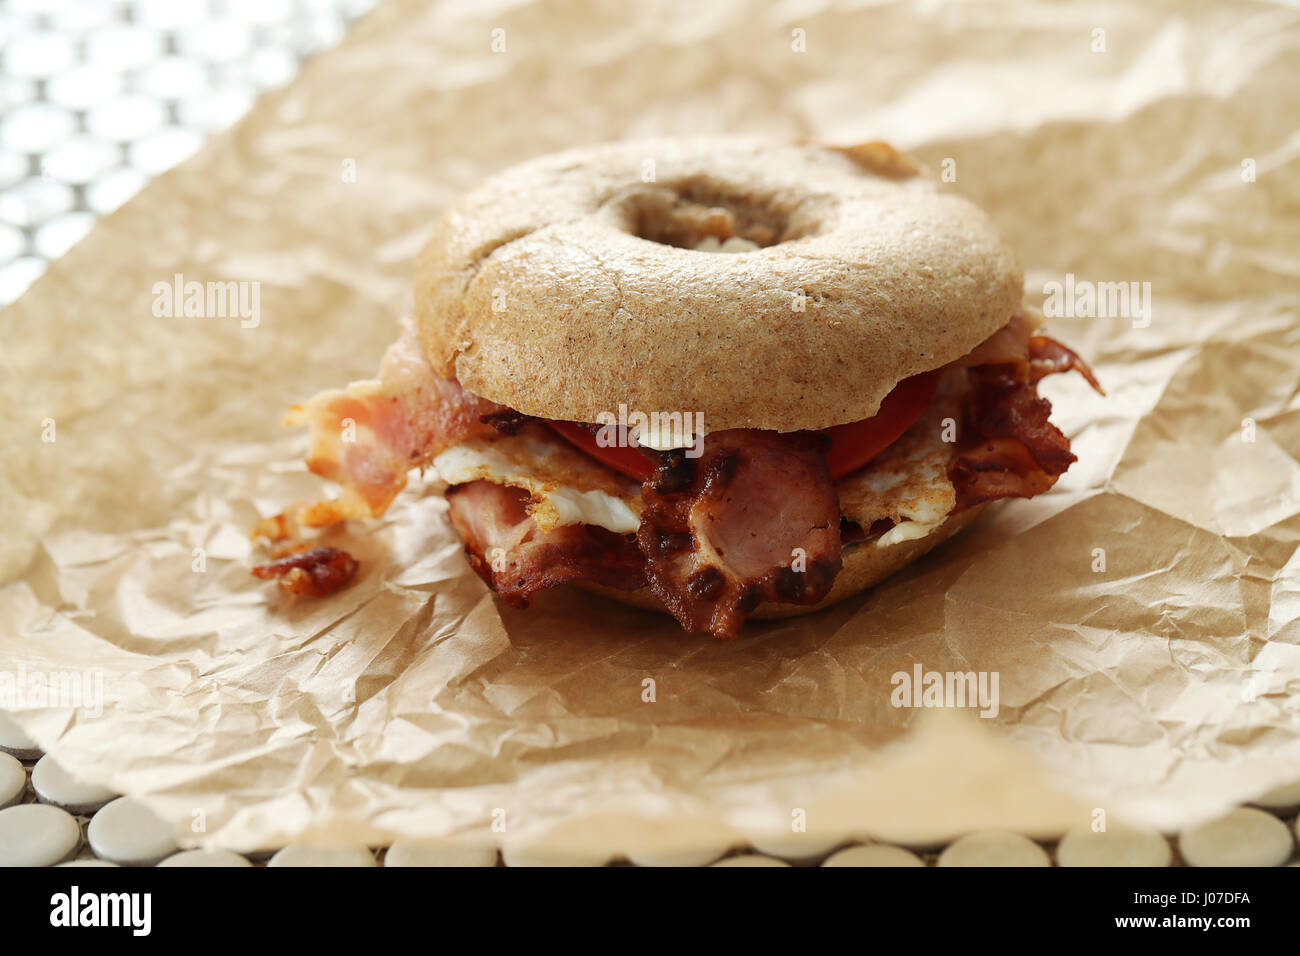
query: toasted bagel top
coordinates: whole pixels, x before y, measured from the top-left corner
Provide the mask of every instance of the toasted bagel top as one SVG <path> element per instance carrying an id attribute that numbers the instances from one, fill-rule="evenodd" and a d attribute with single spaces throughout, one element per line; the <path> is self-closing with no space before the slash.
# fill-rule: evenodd
<path id="1" fill-rule="evenodd" d="M 616 143 L 569 150 L 512 167 L 465 196 L 440 220 L 418 263 L 415 314 L 434 367 L 476 394 L 533 416 L 589 422 L 625 403 L 631 411 L 704 413 L 705 428 L 817 429 L 870 417 L 899 380 L 959 358 L 1006 323 L 1021 301 L 1023 277 L 1014 253 L 979 209 L 963 199 L 940 194 L 907 158 L 881 143 L 847 149 L 727 138 Z M 697 251 L 694 246 L 709 237 L 749 239 L 760 247 L 740 254 Z"/>

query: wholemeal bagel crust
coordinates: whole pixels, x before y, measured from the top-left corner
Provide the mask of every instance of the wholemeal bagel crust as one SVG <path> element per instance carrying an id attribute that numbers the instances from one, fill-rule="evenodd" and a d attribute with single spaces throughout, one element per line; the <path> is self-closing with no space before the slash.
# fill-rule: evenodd
<path id="1" fill-rule="evenodd" d="M 1013 251 L 978 208 L 910 172 L 908 159 L 879 144 L 845 149 L 725 138 L 619 143 L 574 149 L 513 167 L 467 195 L 440 220 L 420 259 L 416 280 L 416 318 L 434 368 L 474 393 L 533 416 L 589 422 L 623 404 L 643 412 L 702 412 L 707 431 L 746 427 L 786 431 L 822 428 L 871 416 L 898 380 L 959 358 L 1006 323 L 1022 299 L 1022 273 Z M 692 246 L 709 236 L 750 238 L 763 248 L 735 255 L 697 251 Z"/>

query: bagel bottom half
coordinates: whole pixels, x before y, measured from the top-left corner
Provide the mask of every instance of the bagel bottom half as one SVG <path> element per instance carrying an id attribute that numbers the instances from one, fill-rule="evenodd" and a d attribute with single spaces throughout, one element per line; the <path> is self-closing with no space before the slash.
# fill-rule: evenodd
<path id="1" fill-rule="evenodd" d="M 750 619 L 779 619 L 815 612 L 853 596 L 879 583 L 966 527 L 981 513 L 987 503 L 982 503 L 951 516 L 923 537 L 904 541 L 882 548 L 868 542 L 849 547 L 844 552 L 842 568 L 828 596 L 816 604 L 802 605 L 774 602 L 764 603 L 746 617 Z M 666 614 L 668 609 L 645 587 L 629 593 L 590 582 L 577 582 L 578 587 L 629 605 Z"/>

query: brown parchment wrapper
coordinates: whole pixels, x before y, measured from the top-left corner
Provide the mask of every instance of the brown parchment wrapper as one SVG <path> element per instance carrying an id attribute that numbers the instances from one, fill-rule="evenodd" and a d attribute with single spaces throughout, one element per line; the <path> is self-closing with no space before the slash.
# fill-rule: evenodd
<path id="1" fill-rule="evenodd" d="M 185 841 L 254 849 L 296 838 L 334 843 L 449 836 L 582 860 L 761 839 L 794 855 L 856 835 L 931 845 L 976 827 L 1001 826 L 1047 838 L 1105 813 L 1168 831 L 1300 778 L 1300 75 L 1300 13 L 1280 6 L 1178 2 L 1147 4 L 820 4 L 387 3 L 229 132 L 104 221 L 2 316 L 0 663 L 9 675 L 87 672 L 102 680 L 103 710 L 14 699 L 11 716 L 77 776 L 137 796 L 174 824 Z M 278 425 L 283 409 L 319 389 L 371 375 L 409 305 L 412 261 L 438 212 L 459 192 L 510 163 L 576 144 L 634 136 L 753 132 L 837 143 L 890 139 L 989 212 L 1021 252 L 1032 302 L 1054 281 L 1150 282 L 1150 317 L 1052 318 L 1048 330 L 1089 358 L 1110 394 L 1098 398 L 1074 375 L 1043 383 L 1080 460 L 1047 496 L 995 505 L 966 532 L 869 594 L 814 616 L 750 627 L 735 644 L 682 634 L 673 621 L 577 592 L 547 594 L 524 613 L 500 605 L 466 567 L 433 484 L 414 482 L 385 518 L 336 534 L 364 564 L 356 585 L 327 600 L 292 602 L 249 574 L 253 522 L 325 489 L 300 463 L 306 436 Z M 999 713 L 892 707 L 892 675 L 915 669 L 997 673 Z M 260 321 L 154 316 L 154 283 L 185 280 L 260 282 Z"/>

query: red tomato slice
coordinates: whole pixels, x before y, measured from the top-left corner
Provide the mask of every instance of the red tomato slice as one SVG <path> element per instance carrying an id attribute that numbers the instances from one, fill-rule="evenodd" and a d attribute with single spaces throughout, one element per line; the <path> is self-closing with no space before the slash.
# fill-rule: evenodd
<path id="1" fill-rule="evenodd" d="M 905 432 L 919 417 L 931 401 L 939 376 L 938 370 L 910 377 L 900 382 L 884 399 L 877 414 L 861 421 L 833 427 L 821 432 L 832 441 L 825 458 L 833 481 L 864 466 Z M 596 434 L 580 424 L 566 421 L 551 420 L 546 423 L 555 432 L 592 457 L 621 473 L 642 482 L 651 476 L 655 466 L 652 459 L 635 447 L 603 447 L 598 444 Z"/>
<path id="2" fill-rule="evenodd" d="M 831 439 L 831 446 L 826 455 L 827 465 L 832 479 L 837 479 L 860 469 L 896 440 L 916 421 L 931 402 L 940 374 L 936 370 L 910 377 L 900 382 L 884 399 L 877 414 L 867 419 L 826 429 L 822 433 Z"/>
<path id="3" fill-rule="evenodd" d="M 598 444 L 596 434 L 579 424 L 567 421 L 549 420 L 545 423 L 561 436 L 592 457 L 621 473 L 642 482 L 651 476 L 655 466 L 653 461 L 636 447 L 603 447 Z"/>

